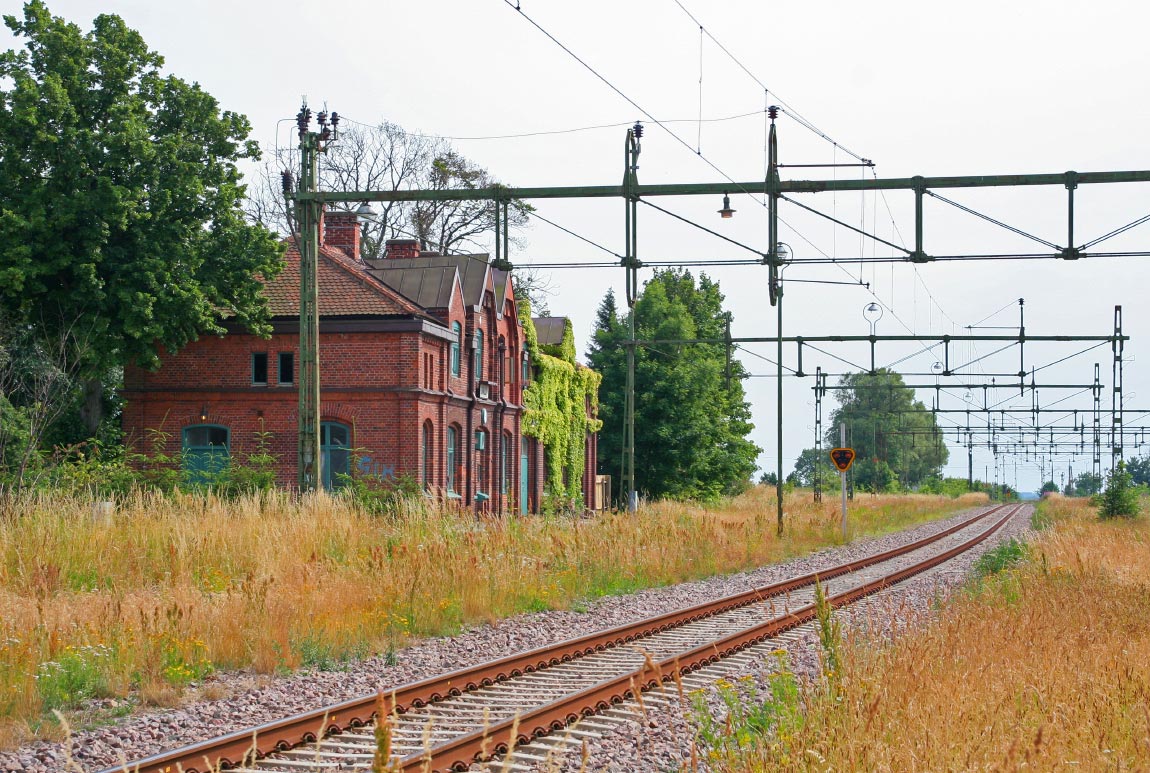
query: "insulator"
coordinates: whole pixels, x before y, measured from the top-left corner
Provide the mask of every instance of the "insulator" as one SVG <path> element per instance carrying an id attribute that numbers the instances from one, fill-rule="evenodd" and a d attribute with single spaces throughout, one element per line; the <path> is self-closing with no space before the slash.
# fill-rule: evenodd
<path id="1" fill-rule="evenodd" d="M 772 105 L 768 107 L 768 115 L 769 119 L 773 121 L 777 118 L 779 107 L 776 105 Z"/>
<path id="2" fill-rule="evenodd" d="M 636 139 L 641 139 L 643 135 L 644 128 L 641 122 L 637 121 L 636 122 L 633 127 L 633 132 Z"/>
<path id="3" fill-rule="evenodd" d="M 322 127 L 326 127 L 328 122 L 328 115 L 326 111 L 321 110 L 316 116 L 318 124 Z"/>
<path id="4" fill-rule="evenodd" d="M 291 194 L 294 189 L 294 176 L 290 170 L 283 170 L 281 174 L 282 189 L 285 194 Z"/>

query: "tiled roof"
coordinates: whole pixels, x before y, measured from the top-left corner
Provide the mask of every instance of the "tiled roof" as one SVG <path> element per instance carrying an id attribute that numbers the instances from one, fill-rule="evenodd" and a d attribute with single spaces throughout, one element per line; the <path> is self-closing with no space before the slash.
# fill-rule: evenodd
<path id="1" fill-rule="evenodd" d="M 319 309 L 321 317 L 356 316 L 428 316 L 423 309 L 373 277 L 363 268 L 354 264 L 341 250 L 323 245 L 320 249 L 318 265 Z M 268 300 L 270 313 L 274 317 L 299 316 L 300 254 L 295 245 L 290 243 L 284 257 L 285 264 L 281 272 L 272 280 L 265 282 L 264 293 Z"/>

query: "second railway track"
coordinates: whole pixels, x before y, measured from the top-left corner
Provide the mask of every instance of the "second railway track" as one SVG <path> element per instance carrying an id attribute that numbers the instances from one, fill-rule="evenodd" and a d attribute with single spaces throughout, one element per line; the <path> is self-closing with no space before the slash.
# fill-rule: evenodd
<path id="1" fill-rule="evenodd" d="M 839 607 L 931 568 L 974 546 L 1002 527 L 1020 508 L 1015 505 L 991 508 L 938 533 L 882 553 L 731 596 L 396 688 L 385 695 L 382 706 L 389 715 L 392 762 L 397 770 L 457 770 L 569 725 L 588 714 L 608 710 L 642 690 L 660 685 L 813 619 L 815 578 L 824 584 L 829 602 Z M 201 773 L 221 767 L 245 772 L 369 770 L 377 747 L 374 729 L 379 698 L 373 694 L 131 763 L 127 769 L 144 773 Z"/>

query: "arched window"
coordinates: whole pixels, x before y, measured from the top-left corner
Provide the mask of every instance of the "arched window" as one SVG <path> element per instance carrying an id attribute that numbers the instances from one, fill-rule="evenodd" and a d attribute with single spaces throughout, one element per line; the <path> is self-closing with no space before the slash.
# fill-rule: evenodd
<path id="1" fill-rule="evenodd" d="M 482 380 L 483 376 L 483 330 L 477 330 L 475 334 L 474 345 L 474 376 L 476 381 Z"/>
<path id="2" fill-rule="evenodd" d="M 422 481 L 425 489 L 429 489 L 432 485 L 432 479 L 434 462 L 433 449 L 433 425 L 430 419 L 424 422 L 422 432 Z"/>
<path id="3" fill-rule="evenodd" d="M 458 430 L 454 425 L 447 428 L 446 445 L 446 478 L 445 482 L 447 490 L 449 494 L 456 494 L 456 479 L 457 475 L 456 454 L 458 434 Z"/>
<path id="4" fill-rule="evenodd" d="M 526 349 L 522 353 L 522 376 L 521 381 L 524 389 L 530 381 L 530 362 L 529 355 Z"/>
<path id="5" fill-rule="evenodd" d="M 345 476 L 350 475 L 350 428 L 346 425 L 336 422 L 321 422 L 321 463 L 322 483 L 324 488 L 330 490 L 341 487 L 346 481 Z"/>
<path id="6" fill-rule="evenodd" d="M 475 431 L 475 481 L 474 488 L 477 493 L 489 494 L 488 475 L 489 468 L 488 459 L 488 432 L 482 428 Z"/>
<path id="7" fill-rule="evenodd" d="M 452 323 L 452 331 L 455 335 L 455 340 L 451 343 L 450 356 L 450 372 L 453 377 L 459 377 L 461 361 L 460 352 L 460 344 L 462 333 L 462 328 L 459 322 Z"/>
<path id="8" fill-rule="evenodd" d="M 227 469 L 229 462 L 229 447 L 230 433 L 228 428 L 218 425 L 203 424 L 185 427 L 183 431 L 181 460 L 184 474 L 190 484 L 205 484 L 213 482 L 220 473 Z"/>

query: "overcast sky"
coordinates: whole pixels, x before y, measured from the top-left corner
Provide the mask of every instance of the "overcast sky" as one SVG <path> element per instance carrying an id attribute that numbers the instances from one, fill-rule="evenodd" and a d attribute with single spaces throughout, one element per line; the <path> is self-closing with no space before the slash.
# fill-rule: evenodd
<path id="1" fill-rule="evenodd" d="M 762 180 L 764 173 L 764 106 L 784 102 L 834 141 L 829 143 L 784 114 L 778 121 L 780 162 L 794 164 L 849 162 L 847 150 L 874 161 L 878 177 L 1150 169 L 1144 2 L 792 3 L 681 1 L 697 23 L 673 0 L 551 2 L 520 0 L 521 10 L 667 128 L 657 126 L 502 0 L 424 0 L 420 2 L 232 2 L 158 3 L 153 0 L 53 0 L 48 8 L 88 29 L 97 12 L 118 13 L 165 57 L 168 71 L 201 84 L 227 108 L 247 114 L 263 147 L 287 146 L 301 97 L 365 124 L 386 118 L 412 131 L 451 137 L 456 148 L 511 186 L 615 184 L 621 179 L 624 127 L 639 118 L 647 124 L 639 175 L 643 183 Z M 786 291 L 785 335 L 866 334 L 863 306 L 874 300 L 886 308 L 877 333 L 956 334 L 969 325 L 1017 325 L 1017 298 L 1025 297 L 1028 334 L 1108 335 L 1117 303 L 1125 307 L 1127 408 L 1150 405 L 1150 385 L 1144 382 L 1147 269 L 1143 257 L 1084 260 L 899 264 L 790 267 L 785 278 L 871 283 L 866 286 L 791 283 Z M 1066 243 L 1066 190 L 1032 188 L 945 190 L 944 195 L 1060 246 Z M 925 249 L 934 254 L 1033 252 L 1043 247 L 943 204 L 927 200 Z M 913 196 L 908 192 L 805 195 L 801 201 L 899 244 L 914 241 Z M 1076 195 L 1076 241 L 1080 244 L 1150 212 L 1150 184 L 1081 186 Z M 781 235 L 797 258 L 888 256 L 892 251 L 783 203 Z M 744 258 L 748 253 L 641 207 L 640 258 L 648 260 Z M 553 270 L 552 311 L 572 317 L 581 350 L 586 347 L 596 306 L 610 287 L 622 297 L 622 269 Z M 762 267 L 722 267 L 707 271 L 722 284 L 738 336 L 773 336 L 776 328 Z M 720 221 L 721 197 L 661 198 L 658 204 L 766 251 L 766 209 L 750 196 L 732 195 L 736 218 Z M 617 252 L 623 251 L 623 205 L 618 200 L 535 201 L 541 214 Z M 784 467 L 813 442 L 812 379 L 786 379 Z M 537 221 L 516 261 L 600 261 L 609 255 Z M 752 378 L 747 385 L 763 467 L 775 468 L 775 378 Z M 1097 361 L 1109 387 L 1112 356 L 1108 345 L 1041 371 L 1038 383 L 1089 384 Z M 1031 491 L 1041 484 L 1038 462 L 1021 457 L 1004 462 L 1006 481 Z M 1027 367 L 1040 367 L 1085 347 L 1067 343 L 1027 347 Z M 1150 248 L 1150 223 L 1098 246 L 1114 251 Z M 970 367 L 968 373 L 1018 371 L 1015 348 Z M 841 373 L 850 366 L 808 351 L 803 366 Z M 923 351 L 897 367 L 927 375 L 938 356 Z M 739 356 L 752 374 L 772 375 L 773 365 L 745 352 Z M 966 476 L 966 451 L 953 446 L 947 475 Z M 784 170 L 784 179 L 834 177 L 830 168 Z M 955 359 L 982 357 L 997 347 L 984 343 L 954 349 Z M 880 348 L 880 365 L 914 354 L 913 346 Z M 975 451 L 975 475 L 994 477 L 991 454 Z M 603 126 L 610 128 L 504 139 L 464 139 Z M 1057 472 L 1089 470 L 1088 455 L 1058 461 Z M 827 351 L 859 364 L 867 354 L 838 344 Z M 1032 398 L 1000 390 L 995 402 L 1029 406 Z M 962 388 L 944 391 L 943 407 L 964 408 Z M 1088 392 L 1062 401 L 1060 407 L 1090 409 Z M 1045 391 L 1039 400 L 1046 405 L 1073 393 Z M 752 352 L 773 358 L 773 345 L 758 345 Z M 856 177 L 864 170 L 844 167 L 837 175 Z"/>

